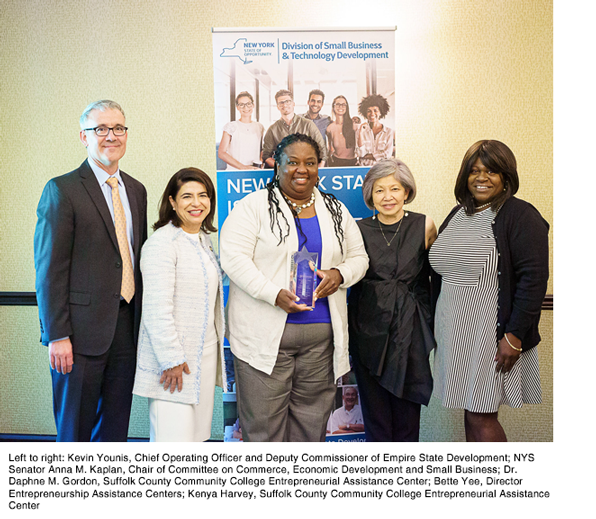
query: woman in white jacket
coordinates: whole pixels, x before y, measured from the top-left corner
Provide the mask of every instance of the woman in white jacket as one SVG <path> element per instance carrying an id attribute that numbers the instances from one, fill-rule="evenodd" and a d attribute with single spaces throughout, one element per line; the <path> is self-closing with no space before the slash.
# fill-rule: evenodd
<path id="1" fill-rule="evenodd" d="M 216 205 L 215 189 L 208 175 L 196 168 L 186 168 L 177 172 L 170 180 L 160 202 L 159 218 L 153 227 L 156 232 L 146 241 L 141 254 L 141 267 L 144 288 L 143 309 L 138 347 L 136 375 L 133 394 L 149 398 L 150 441 L 204 441 L 210 438 L 215 384 L 226 388 L 223 349 L 224 330 L 222 274 L 207 233 L 216 232 L 213 222 Z"/>
<path id="2" fill-rule="evenodd" d="M 315 140 L 301 134 L 292 134 L 282 140 L 275 151 L 275 176 L 266 189 L 250 194 L 236 204 L 222 227 L 220 242 L 222 267 L 230 279 L 228 306 L 229 339 L 234 358 L 239 417 L 245 441 L 324 441 L 327 420 L 331 411 L 335 392 L 335 380 L 349 371 L 346 294 L 347 288 L 360 280 L 367 270 L 368 260 L 359 229 L 345 206 L 334 197 L 317 190 L 320 152 Z M 292 254 L 304 248 L 318 254 L 317 274 L 319 278 L 314 309 L 304 304 L 297 304 L 296 296 L 289 290 Z"/>

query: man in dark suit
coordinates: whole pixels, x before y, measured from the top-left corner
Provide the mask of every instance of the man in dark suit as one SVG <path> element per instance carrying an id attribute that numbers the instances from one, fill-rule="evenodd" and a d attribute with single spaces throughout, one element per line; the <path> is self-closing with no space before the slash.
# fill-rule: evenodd
<path id="1" fill-rule="evenodd" d="M 88 157 L 78 169 L 49 181 L 45 187 L 38 206 L 34 244 L 37 294 L 41 329 L 41 342 L 49 347 L 57 441 L 127 441 L 136 360 L 136 344 L 140 320 L 142 289 L 139 265 L 141 247 L 147 236 L 146 191 L 143 185 L 119 169 L 119 161 L 126 151 L 127 131 L 123 110 L 117 103 L 105 100 L 90 104 L 81 115 L 80 141 L 87 147 Z"/>

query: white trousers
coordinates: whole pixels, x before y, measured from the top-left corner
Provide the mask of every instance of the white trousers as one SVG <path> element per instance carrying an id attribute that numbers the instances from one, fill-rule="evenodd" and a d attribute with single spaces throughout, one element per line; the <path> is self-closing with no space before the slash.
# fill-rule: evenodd
<path id="1" fill-rule="evenodd" d="M 199 404 L 187 404 L 149 398 L 150 436 L 150 442 L 200 442 L 208 440 L 211 435 L 211 427 L 214 405 L 214 401 L 217 355 L 217 343 L 204 347 L 201 363 L 201 375 L 200 398 Z"/>

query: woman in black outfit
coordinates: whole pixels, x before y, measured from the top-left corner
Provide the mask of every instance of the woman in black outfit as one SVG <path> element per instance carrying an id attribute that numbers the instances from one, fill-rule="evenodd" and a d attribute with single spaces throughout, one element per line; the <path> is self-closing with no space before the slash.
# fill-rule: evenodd
<path id="1" fill-rule="evenodd" d="M 429 355 L 435 344 L 431 329 L 428 249 L 436 237 L 437 231 L 432 219 L 424 215 L 404 210 L 404 204 L 410 203 L 416 195 L 415 181 L 408 167 L 400 159 L 385 159 L 376 163 L 367 174 L 362 187 L 365 204 L 379 214 L 358 222 L 370 261 L 366 275 L 351 291 L 348 308 L 349 318 L 350 354 L 359 389 L 367 441 L 418 441 L 421 404 L 427 405 L 432 391 L 432 378 L 429 363 Z"/>

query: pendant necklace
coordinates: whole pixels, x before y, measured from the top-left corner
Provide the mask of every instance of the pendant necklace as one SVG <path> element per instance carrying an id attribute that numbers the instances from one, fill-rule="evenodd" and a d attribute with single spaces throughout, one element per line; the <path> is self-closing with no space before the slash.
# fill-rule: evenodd
<path id="1" fill-rule="evenodd" d="M 309 202 L 306 203 L 301 205 L 297 204 L 292 201 L 282 192 L 283 195 L 286 200 L 293 208 L 297 215 L 299 215 L 303 209 L 305 209 L 311 206 L 312 206 L 315 201 L 315 195 L 314 191 L 313 191 Z"/>
<path id="2" fill-rule="evenodd" d="M 408 216 L 408 212 L 405 212 L 404 215 L 400 221 L 394 234 L 390 241 L 388 241 L 386 237 L 382 228 L 381 223 L 379 219 L 377 219 L 378 223 L 380 229 L 384 239 L 387 244 L 387 246 L 390 246 L 393 241 L 398 233 L 400 229 L 403 222 L 404 218 Z"/>

